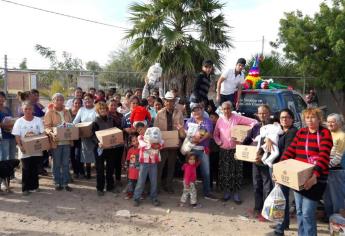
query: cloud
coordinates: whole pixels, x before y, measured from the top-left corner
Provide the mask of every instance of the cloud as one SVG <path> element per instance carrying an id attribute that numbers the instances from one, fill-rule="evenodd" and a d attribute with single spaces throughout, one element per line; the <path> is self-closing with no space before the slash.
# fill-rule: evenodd
<path id="1" fill-rule="evenodd" d="M 260 0 L 253 2 L 246 7 L 242 5 L 239 7 L 238 5 L 229 3 L 225 11 L 229 25 L 233 27 L 230 34 L 236 42 L 233 43 L 236 48 L 225 51 L 225 60 L 224 67 L 233 67 L 239 57 L 244 57 L 248 59 L 258 53 L 261 53 L 262 43 L 262 37 L 264 36 L 265 40 L 264 47 L 264 53 L 270 53 L 272 49 L 269 44 L 270 41 L 274 41 L 277 37 L 279 26 L 279 20 L 284 17 L 284 12 L 294 11 L 298 9 L 302 11 L 305 14 L 313 14 L 319 9 L 319 5 L 323 0 L 291 0 L 287 1 L 279 0 Z"/>
<path id="2" fill-rule="evenodd" d="M 2 36 L 0 46 L 0 68 L 3 62 L 3 53 L 8 55 L 10 68 L 17 67 L 23 58 L 28 58 L 28 68 L 49 68 L 49 61 L 41 57 L 34 49 L 35 43 L 55 49 L 60 56 L 63 50 L 69 52 L 75 57 L 82 59 L 84 63 L 91 60 L 96 60 L 102 65 L 108 62 L 110 52 L 124 47 L 126 42 L 122 40 L 124 36 L 124 30 L 89 23 L 21 7 L 0 1 L 0 22 L 2 22 Z M 270 48 L 268 42 L 276 38 L 279 25 L 279 19 L 283 17 L 283 12 L 299 9 L 306 13 L 311 14 L 317 11 L 321 0 L 291 0 L 287 1 L 279 0 L 248 0 L 246 1 L 232 1 L 228 3 L 225 12 L 229 23 L 233 28 L 230 34 L 236 40 L 234 44 L 235 48 L 225 52 L 225 67 L 233 67 L 238 57 L 248 58 L 261 51 L 261 37 L 265 35 L 265 53 L 270 52 Z M 128 4 L 134 1 L 92 0 L 49 0 L 21 0 L 20 3 L 81 17 L 121 26 L 129 27 L 127 19 L 128 13 Z M 258 41 L 256 42 L 242 42 L 244 41 Z"/>

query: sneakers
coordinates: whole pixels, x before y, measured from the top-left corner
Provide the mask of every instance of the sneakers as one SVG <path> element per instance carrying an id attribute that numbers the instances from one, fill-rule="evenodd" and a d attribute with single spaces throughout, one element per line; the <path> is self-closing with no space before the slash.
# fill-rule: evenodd
<path id="1" fill-rule="evenodd" d="M 206 195 L 205 194 L 204 199 L 215 201 L 218 201 L 218 198 L 212 194 L 210 193 Z"/>
<path id="2" fill-rule="evenodd" d="M 136 199 L 135 198 L 133 206 L 135 207 L 139 207 L 140 204 L 140 200 Z"/>
<path id="3" fill-rule="evenodd" d="M 72 190 L 72 188 L 68 186 L 65 186 L 63 189 L 68 192 L 71 192 Z"/>
<path id="4" fill-rule="evenodd" d="M 55 185 L 55 191 L 61 191 L 63 188 L 62 187 L 57 185 L 56 187 Z"/>
<path id="5" fill-rule="evenodd" d="M 154 199 L 153 201 L 152 199 L 152 205 L 155 206 L 159 206 L 160 205 L 160 201 L 158 199 Z"/>
<path id="6" fill-rule="evenodd" d="M 127 200 L 131 199 L 133 197 L 133 193 L 128 192 L 125 197 L 124 199 Z"/>
<path id="7" fill-rule="evenodd" d="M 233 198 L 235 203 L 235 204 L 239 205 L 243 203 L 242 202 L 238 193 L 235 193 Z"/>
<path id="8" fill-rule="evenodd" d="M 202 205 L 197 203 L 195 204 L 191 204 L 192 208 L 195 209 L 202 208 Z"/>

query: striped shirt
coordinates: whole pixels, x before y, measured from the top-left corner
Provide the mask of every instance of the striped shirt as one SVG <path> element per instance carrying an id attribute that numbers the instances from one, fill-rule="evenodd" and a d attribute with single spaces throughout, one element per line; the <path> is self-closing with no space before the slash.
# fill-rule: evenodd
<path id="1" fill-rule="evenodd" d="M 309 132 L 308 128 L 302 128 L 298 130 L 294 139 L 288 148 L 283 154 L 281 158 L 282 160 L 291 159 L 295 159 L 304 162 L 309 162 L 313 157 L 317 157 L 315 160 L 315 165 L 313 173 L 319 178 L 322 177 L 327 178 L 329 171 L 330 153 L 333 145 L 331 133 L 329 130 L 321 126 L 318 131 L 314 133 Z"/>

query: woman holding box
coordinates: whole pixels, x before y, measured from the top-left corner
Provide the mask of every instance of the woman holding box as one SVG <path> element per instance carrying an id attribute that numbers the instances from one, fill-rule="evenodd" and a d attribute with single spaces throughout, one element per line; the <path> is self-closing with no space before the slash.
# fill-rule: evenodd
<path id="1" fill-rule="evenodd" d="M 119 106 L 119 102 L 113 98 L 109 100 L 107 104 L 109 112 L 109 116 L 113 118 L 114 123 L 114 127 L 118 128 L 122 130 L 122 123 L 123 115 L 116 110 Z M 115 147 L 115 149 L 114 153 L 116 153 L 114 167 L 115 165 L 115 176 L 117 184 L 120 188 L 122 185 L 121 180 L 122 160 L 124 149 L 124 144 L 120 144 Z"/>
<path id="2" fill-rule="evenodd" d="M 89 179 L 91 178 L 91 163 L 95 163 L 96 148 L 94 143 L 92 139 L 92 137 L 88 138 L 81 138 L 81 162 L 86 164 L 86 178 Z M 94 122 L 97 114 L 94 107 L 94 102 L 93 95 L 86 93 L 84 96 L 84 103 L 83 101 L 84 106 L 79 109 L 77 114 L 73 122 L 75 124 L 82 122 Z"/>
<path id="3" fill-rule="evenodd" d="M 74 175 L 73 177 L 75 178 L 79 178 L 79 176 L 85 176 L 84 166 L 82 162 L 81 164 L 80 158 L 81 160 L 81 144 L 80 137 L 79 139 L 74 141 L 74 145 L 72 146 L 71 147 L 71 152 L 70 154 L 72 167 Z M 78 98 L 74 98 L 72 101 L 72 106 L 69 110 L 69 111 L 73 121 L 79 110 L 82 106 L 82 99 Z"/>
<path id="4" fill-rule="evenodd" d="M 326 187 L 329 170 L 330 152 L 333 145 L 331 134 L 329 130 L 321 126 L 322 122 L 322 112 L 316 108 L 307 108 L 303 113 L 303 118 L 307 127 L 298 130 L 295 137 L 289 147 L 282 155 L 282 160 L 293 159 L 315 165 L 312 176 L 304 183 L 304 190 L 294 192 L 296 205 L 298 228 L 298 235 L 317 235 L 316 216 L 316 210 L 318 201 L 321 199 Z"/>
<path id="5" fill-rule="evenodd" d="M 228 201 L 232 197 L 231 194 L 233 194 L 233 199 L 237 205 L 242 203 L 239 194 L 242 182 L 242 161 L 237 161 L 234 157 L 236 145 L 236 141 L 231 136 L 231 131 L 234 126 L 239 125 L 247 125 L 253 127 L 257 122 L 256 120 L 232 113 L 232 105 L 230 101 L 225 101 L 222 105 L 223 116 L 219 118 L 216 124 L 213 137 L 215 141 L 220 147 L 219 171 L 219 175 L 220 187 L 224 191 L 224 195 L 223 200 Z"/>
<path id="6" fill-rule="evenodd" d="M 29 195 L 30 191 L 37 190 L 39 188 L 38 171 L 38 162 L 42 156 L 42 152 L 33 153 L 31 154 L 26 154 L 21 141 L 22 138 L 27 137 L 38 135 L 44 133 L 44 128 L 42 120 L 40 118 L 33 116 L 33 105 L 29 102 L 23 102 L 22 107 L 24 116 L 18 119 L 13 126 L 12 133 L 15 137 L 18 148 L 18 156 L 22 163 L 22 191 L 24 196 Z"/>
<path id="7" fill-rule="evenodd" d="M 114 190 L 114 177 L 113 179 L 115 160 L 114 154 L 115 152 L 115 148 L 111 148 L 103 149 L 104 148 L 102 143 L 100 143 L 95 134 L 96 131 L 112 128 L 114 127 L 114 121 L 112 117 L 108 115 L 108 106 L 103 102 L 98 102 L 96 105 L 97 116 L 93 124 L 93 141 L 97 144 L 98 148 L 96 160 L 96 166 L 97 192 L 98 196 L 104 196 L 104 191 L 105 183 L 106 181 L 106 191 L 113 192 Z M 106 167 L 106 175 L 104 175 L 104 170 Z"/>
<path id="8" fill-rule="evenodd" d="M 72 122 L 72 118 L 69 111 L 64 107 L 64 96 L 60 93 L 55 93 L 52 98 L 53 104 L 52 108 L 48 110 L 44 117 L 44 125 L 47 132 L 51 138 L 52 142 L 53 176 L 54 178 L 55 190 L 59 191 L 63 189 L 67 191 L 73 190 L 68 186 L 69 178 L 70 180 L 69 173 L 70 148 L 74 141 L 68 140 L 60 140 L 55 136 L 57 135 L 53 132 L 53 128 L 61 126 L 66 126 L 66 124 L 70 124 Z"/>

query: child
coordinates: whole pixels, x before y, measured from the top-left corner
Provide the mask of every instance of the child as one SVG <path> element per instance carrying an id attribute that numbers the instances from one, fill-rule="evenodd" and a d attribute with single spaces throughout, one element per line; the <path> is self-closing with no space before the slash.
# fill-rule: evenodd
<path id="1" fill-rule="evenodd" d="M 189 153 L 186 157 L 186 162 L 182 167 L 183 172 L 184 170 L 184 178 L 183 185 L 184 187 L 180 202 L 180 206 L 184 206 L 188 198 L 189 195 L 190 197 L 190 203 L 194 208 L 198 207 L 197 200 L 196 179 L 196 169 L 199 164 L 197 160 L 197 156 L 193 153 Z"/>
<path id="2" fill-rule="evenodd" d="M 134 191 L 139 175 L 139 166 L 140 168 L 139 159 L 139 144 L 138 140 L 136 136 L 131 136 L 130 139 L 131 143 L 131 147 L 128 151 L 126 161 L 127 161 L 128 171 L 128 178 L 127 195 L 124 199 L 131 199 L 133 196 Z"/>
<path id="3" fill-rule="evenodd" d="M 273 124 L 269 124 L 261 127 L 260 130 L 260 135 L 258 135 L 255 139 L 256 142 L 258 142 L 258 147 L 257 145 L 258 151 L 261 147 L 262 148 L 264 152 L 263 156 L 261 160 L 264 164 L 272 168 L 274 160 L 279 156 L 279 152 L 278 145 L 279 135 L 283 135 L 283 130 L 278 122 L 274 122 Z M 272 150 L 270 151 L 270 155 L 268 155 L 269 151 L 268 153 L 266 142 L 262 145 L 262 139 L 267 139 L 267 138 L 271 140 L 272 144 Z"/>
<path id="4" fill-rule="evenodd" d="M 135 127 L 139 134 L 138 138 L 139 144 L 139 159 L 140 165 L 139 176 L 134 193 L 134 206 L 140 206 L 140 198 L 144 188 L 147 175 L 149 176 L 151 188 L 150 189 L 150 197 L 153 205 L 159 207 L 160 203 L 157 198 L 157 165 L 161 159 L 159 150 L 162 148 L 163 142 L 161 135 L 160 129 L 156 127 L 146 128 L 146 124 L 142 122 L 138 122 Z"/>
<path id="5" fill-rule="evenodd" d="M 130 121 L 133 127 L 135 127 L 136 123 L 139 122 L 148 122 L 145 124 L 150 125 L 152 119 L 150 114 L 147 109 L 143 106 L 140 105 L 140 106 L 135 107 L 133 111 L 131 113 L 130 117 Z"/>

